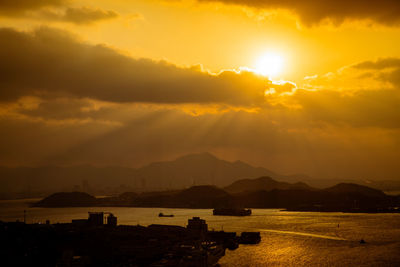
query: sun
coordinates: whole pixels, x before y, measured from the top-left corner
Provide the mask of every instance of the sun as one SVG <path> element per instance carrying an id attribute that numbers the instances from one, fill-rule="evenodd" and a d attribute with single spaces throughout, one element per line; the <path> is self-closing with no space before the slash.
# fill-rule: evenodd
<path id="1" fill-rule="evenodd" d="M 259 74 L 264 76 L 273 77 L 281 73 L 283 69 L 284 61 L 283 57 L 280 54 L 276 53 L 270 52 L 264 54 L 260 57 L 258 59 L 255 66 L 255 70 L 254 71 Z"/>

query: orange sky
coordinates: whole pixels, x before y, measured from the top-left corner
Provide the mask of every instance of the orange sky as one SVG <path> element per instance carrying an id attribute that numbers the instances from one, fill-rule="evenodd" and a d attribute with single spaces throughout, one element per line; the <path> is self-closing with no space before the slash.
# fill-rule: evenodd
<path id="1" fill-rule="evenodd" d="M 4 165 L 83 164 L 139 166 L 155 160 L 170 159 L 186 153 L 208 151 L 230 160 L 238 159 L 285 174 L 303 173 L 322 178 L 400 179 L 397 160 L 400 155 L 400 14 L 400 2 L 393 0 L 369 1 L 327 1 L 316 4 L 310 0 L 304 1 L 222 0 L 79 1 L 67 0 L 25 0 L 21 1 L 3 0 L 0 4 L 0 72 L 0 126 L 2 130 L 0 160 Z M 277 66 L 267 60 L 264 67 L 275 73 L 269 77 L 260 75 L 260 59 L 266 54 L 280 58 L 281 71 L 273 71 Z"/>

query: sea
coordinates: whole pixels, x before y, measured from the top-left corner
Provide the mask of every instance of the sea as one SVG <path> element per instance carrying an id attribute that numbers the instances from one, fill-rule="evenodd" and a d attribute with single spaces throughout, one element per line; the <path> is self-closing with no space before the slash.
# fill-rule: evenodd
<path id="1" fill-rule="evenodd" d="M 140 225 L 161 224 L 186 226 L 188 219 L 196 216 L 206 220 L 209 229 L 229 231 L 240 233 L 244 231 L 261 231 L 262 241 L 256 245 L 242 245 L 234 251 L 227 250 L 225 256 L 219 260 L 220 266 L 345 266 L 400 266 L 400 214 L 362 214 L 311 212 L 288 212 L 275 209 L 254 209 L 251 216 L 244 217 L 222 216 L 213 216 L 211 209 L 177 209 L 155 208 L 110 207 L 62 208 L 34 208 L 29 205 L 38 199 L 26 199 L 22 200 L 0 200 L 0 221 L 23 221 L 26 209 L 26 223 L 45 223 L 46 219 L 53 223 L 60 223 L 69 222 L 73 219 L 87 219 L 89 211 L 99 211 L 112 212 L 118 219 L 118 224 L 129 225 Z M 157 217 L 160 212 L 174 215 L 174 217 Z M 365 240 L 365 244 L 360 243 L 361 239 Z"/>

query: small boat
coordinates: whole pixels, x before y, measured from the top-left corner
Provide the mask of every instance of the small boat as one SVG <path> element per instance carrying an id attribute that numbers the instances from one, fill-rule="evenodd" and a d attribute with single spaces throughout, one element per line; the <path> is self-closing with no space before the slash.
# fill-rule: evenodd
<path id="1" fill-rule="evenodd" d="M 174 217 L 174 215 L 173 214 L 167 215 L 168 214 L 163 214 L 161 211 L 158 216 L 159 217 Z"/>

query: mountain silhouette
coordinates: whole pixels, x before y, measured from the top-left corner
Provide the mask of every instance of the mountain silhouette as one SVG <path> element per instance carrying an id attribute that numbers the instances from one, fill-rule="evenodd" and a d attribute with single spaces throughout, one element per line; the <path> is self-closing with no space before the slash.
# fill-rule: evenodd
<path id="1" fill-rule="evenodd" d="M 282 208 L 297 211 L 376 212 L 399 212 L 398 207 L 400 203 L 400 196 L 389 196 L 378 190 L 357 184 L 346 184 L 342 183 L 326 189 L 314 189 L 303 183 L 291 184 L 276 181 L 269 177 L 260 177 L 255 179 L 245 179 L 237 181 L 223 189 L 210 185 L 193 186 L 186 189 L 156 192 L 132 193 L 125 193 L 115 197 L 95 198 L 83 193 L 59 193 L 49 196 L 34 205 L 44 207 L 87 206 L 123 206 L 146 207 L 188 208 L 246 207 L 251 208 Z"/>
<path id="2" fill-rule="evenodd" d="M 70 166 L 65 167 L 55 166 L 25 167 L 0 167 L 0 198 L 41 196 L 60 191 L 82 191 L 93 194 L 116 194 L 129 191 L 143 192 L 181 189 L 196 185 L 215 185 L 221 187 L 226 186 L 237 180 L 247 178 L 254 178 L 262 176 L 281 177 L 277 174 L 264 168 L 254 167 L 241 161 L 231 162 L 219 159 L 210 153 L 199 153 L 186 155 L 170 161 L 155 162 L 139 168 L 119 167 L 121 166 L 97 167 L 88 165 Z"/>
<path id="3" fill-rule="evenodd" d="M 158 162 L 150 164 L 137 170 L 135 177 L 146 181 L 146 187 L 156 189 L 166 189 L 183 188 L 195 185 L 207 185 L 226 186 L 239 179 L 248 178 L 253 178 L 265 175 L 276 175 L 272 172 L 263 168 L 257 168 L 240 161 L 230 162 L 220 159 L 209 153 L 202 153 L 198 154 L 192 154 L 180 157 L 172 161 Z"/>
<path id="4" fill-rule="evenodd" d="M 80 192 L 58 192 L 60 193 L 55 193 L 43 199 L 37 203 L 36 204 L 37 206 L 56 207 L 63 207 L 86 206 L 91 206 L 96 205 L 96 198 L 86 193 Z"/>
<path id="5" fill-rule="evenodd" d="M 99 167 L 87 165 L 61 167 L 57 166 L 25 167 L 0 167 L 0 198 L 31 197 L 38 197 L 61 191 L 63 192 L 80 191 L 96 195 L 114 195 L 126 192 L 144 192 L 155 191 L 178 190 L 198 185 L 213 185 L 224 188 L 229 192 L 235 192 L 243 190 L 251 191 L 258 188 L 268 191 L 272 189 L 310 189 L 308 185 L 298 182 L 302 181 L 314 186 L 313 179 L 304 175 L 282 175 L 261 167 L 255 167 L 241 161 L 232 162 L 220 159 L 209 153 L 196 153 L 182 156 L 170 161 L 155 162 L 139 168 L 119 167 L 121 166 Z M 255 180 L 238 181 L 244 179 L 251 179 L 261 177 Z M 333 188 L 329 190 L 341 190 Z M 237 184 L 231 184 L 237 181 Z"/>

